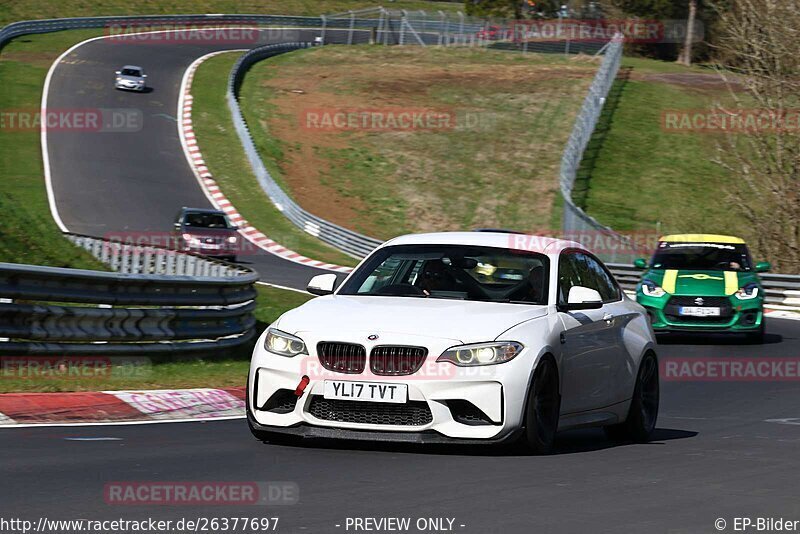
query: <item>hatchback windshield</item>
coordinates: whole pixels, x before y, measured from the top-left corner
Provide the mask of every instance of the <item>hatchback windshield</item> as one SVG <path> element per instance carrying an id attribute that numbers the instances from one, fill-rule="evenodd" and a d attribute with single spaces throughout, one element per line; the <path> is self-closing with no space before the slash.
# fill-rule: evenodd
<path id="1" fill-rule="evenodd" d="M 548 281 L 548 260 L 545 255 L 488 247 L 439 245 L 402 245 L 381 249 L 359 268 L 338 293 L 346 295 L 399 296 L 404 297 L 437 298 L 530 304 L 546 304 Z"/>
<path id="2" fill-rule="evenodd" d="M 187 213 L 185 217 L 185 224 L 187 227 L 198 228 L 204 228 L 223 229 L 229 227 L 226 217 L 222 214 L 208 213 Z"/>
<path id="3" fill-rule="evenodd" d="M 736 271 L 751 271 L 751 263 L 748 251 L 744 244 L 717 243 L 682 243 L 660 242 L 651 262 L 651 266 L 656 269 L 703 270 Z"/>

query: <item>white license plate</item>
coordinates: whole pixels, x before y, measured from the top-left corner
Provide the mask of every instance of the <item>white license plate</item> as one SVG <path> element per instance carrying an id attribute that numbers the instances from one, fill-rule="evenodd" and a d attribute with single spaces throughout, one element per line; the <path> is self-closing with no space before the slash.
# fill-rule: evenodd
<path id="1" fill-rule="evenodd" d="M 721 312 L 719 307 L 679 307 L 679 315 L 686 316 L 708 317 L 711 316 L 720 316 Z"/>
<path id="2" fill-rule="evenodd" d="M 324 380 L 324 399 L 331 399 L 376 402 L 399 403 L 406 403 L 408 395 L 408 386 L 405 384 L 394 384 L 367 382 L 342 381 Z"/>

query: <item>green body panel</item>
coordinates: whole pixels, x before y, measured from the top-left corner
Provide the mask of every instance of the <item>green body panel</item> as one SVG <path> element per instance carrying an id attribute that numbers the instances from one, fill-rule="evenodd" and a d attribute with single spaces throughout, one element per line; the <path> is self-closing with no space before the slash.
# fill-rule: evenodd
<path id="1" fill-rule="evenodd" d="M 654 330 L 658 332 L 695 330 L 700 331 L 754 332 L 762 329 L 764 291 L 758 276 L 753 272 L 734 272 L 736 290 L 754 282 L 758 287 L 758 294 L 755 298 L 744 300 L 726 292 L 725 272 L 714 270 L 705 271 L 691 270 L 678 270 L 674 277 L 674 290 L 658 298 L 643 294 L 642 283 L 638 284 L 636 292 L 636 300 L 648 310 Z M 709 319 L 672 315 L 665 313 L 668 303 L 672 297 L 720 297 L 728 300 L 733 311 L 729 318 Z M 648 269 L 642 277 L 642 282 L 648 280 L 663 288 L 668 271 L 661 269 Z"/>

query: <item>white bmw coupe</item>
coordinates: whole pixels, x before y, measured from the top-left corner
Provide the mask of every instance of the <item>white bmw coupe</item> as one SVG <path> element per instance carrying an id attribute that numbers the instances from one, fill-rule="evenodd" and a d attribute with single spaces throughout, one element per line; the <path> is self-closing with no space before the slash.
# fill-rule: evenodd
<path id="1" fill-rule="evenodd" d="M 605 265 L 577 242 L 493 231 L 410 235 L 392 239 L 375 250 L 337 287 L 334 273 L 314 277 L 307 290 L 320 296 L 282 315 L 261 336 L 253 353 L 248 382 L 247 419 L 255 437 L 268 442 L 291 436 L 391 441 L 496 443 L 522 439 L 533 453 L 549 453 L 558 430 L 601 425 L 612 438 L 647 441 L 655 428 L 659 402 L 659 377 L 654 336 L 644 309 L 625 295 Z"/>

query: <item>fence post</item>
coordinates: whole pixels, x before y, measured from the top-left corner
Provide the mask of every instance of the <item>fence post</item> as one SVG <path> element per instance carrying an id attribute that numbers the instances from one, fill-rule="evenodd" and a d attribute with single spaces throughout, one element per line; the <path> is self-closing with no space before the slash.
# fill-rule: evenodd
<path id="1" fill-rule="evenodd" d="M 382 8 L 380 8 L 380 13 L 377 33 L 375 42 L 380 44 L 381 35 L 381 31 L 386 32 L 385 23 L 385 10 Z"/>
<path id="2" fill-rule="evenodd" d="M 399 42 L 397 43 L 402 47 L 405 43 L 405 26 L 407 22 L 407 14 L 406 10 L 402 10 L 400 26 Z"/>
<path id="3" fill-rule="evenodd" d="M 354 30 L 355 16 L 354 12 L 351 10 L 349 11 L 350 15 L 350 22 L 348 36 L 347 44 L 352 46 L 353 36 Z"/>
<path id="4" fill-rule="evenodd" d="M 464 13 L 460 11 L 459 10 L 458 15 L 460 20 L 459 25 L 459 33 L 462 37 L 463 40 L 464 30 Z"/>
<path id="5" fill-rule="evenodd" d="M 439 11 L 441 19 L 440 26 L 439 45 L 442 45 L 445 41 L 445 35 L 448 35 L 447 41 L 449 41 L 449 19 L 442 10 Z"/>
<path id="6" fill-rule="evenodd" d="M 320 41 L 322 45 L 326 44 L 325 42 L 326 30 L 327 22 L 327 18 L 324 14 L 320 16 L 322 23 L 321 34 Z"/>

